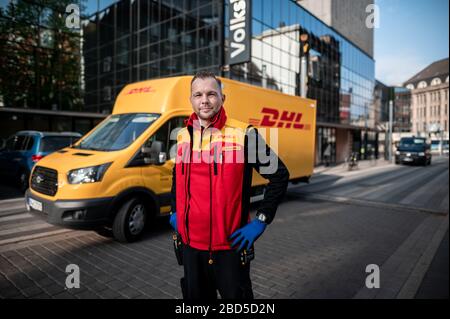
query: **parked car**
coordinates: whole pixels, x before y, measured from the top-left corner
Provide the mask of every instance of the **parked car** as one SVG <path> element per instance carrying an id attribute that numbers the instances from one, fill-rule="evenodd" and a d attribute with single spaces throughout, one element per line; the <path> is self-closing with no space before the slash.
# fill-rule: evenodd
<path id="1" fill-rule="evenodd" d="M 19 131 L 8 138 L 0 150 L 0 175 L 5 178 L 11 179 L 15 184 L 19 186 L 20 190 L 24 192 L 28 187 L 30 173 L 34 165 L 41 159 L 47 155 L 75 143 L 83 135 L 75 132 L 63 132 L 59 133 L 53 132 L 25 131 Z"/>
<path id="2" fill-rule="evenodd" d="M 405 163 L 416 164 L 420 164 L 425 166 L 431 164 L 432 157 L 431 152 L 431 146 L 425 138 L 415 137 L 408 137 L 406 138 L 401 138 L 400 142 L 397 149 L 395 156 L 395 163 L 398 164 Z"/>

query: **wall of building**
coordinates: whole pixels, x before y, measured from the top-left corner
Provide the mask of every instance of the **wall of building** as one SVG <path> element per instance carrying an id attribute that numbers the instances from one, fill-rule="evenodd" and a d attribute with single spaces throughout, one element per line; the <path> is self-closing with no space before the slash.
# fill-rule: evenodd
<path id="1" fill-rule="evenodd" d="M 329 26 L 332 26 L 332 0 L 299 0 L 298 3 L 309 11 Z"/>
<path id="2" fill-rule="evenodd" d="M 435 124 L 439 125 L 442 130 L 446 131 L 448 137 L 449 125 L 448 121 L 449 111 L 449 87 L 448 82 L 438 85 L 430 86 L 420 89 L 416 89 L 412 91 L 412 106 L 411 110 L 412 126 L 412 132 L 417 135 L 422 134 L 429 133 L 430 125 Z"/>
<path id="3" fill-rule="evenodd" d="M 367 6 L 375 2 L 372 0 L 299 0 L 297 2 L 324 22 L 338 31 L 343 35 L 353 42 L 365 52 L 372 57 L 374 56 L 374 29 L 366 28 L 366 20 L 369 14 L 366 11 Z"/>

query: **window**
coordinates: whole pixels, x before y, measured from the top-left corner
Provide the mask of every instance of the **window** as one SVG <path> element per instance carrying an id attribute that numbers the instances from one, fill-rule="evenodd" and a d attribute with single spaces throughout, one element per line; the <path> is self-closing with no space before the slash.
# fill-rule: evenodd
<path id="1" fill-rule="evenodd" d="M 422 88 L 426 88 L 427 87 L 427 83 L 425 81 L 421 81 L 418 85 L 418 88 L 421 89 Z"/>
<path id="2" fill-rule="evenodd" d="M 109 72 L 111 71 L 112 57 L 110 56 L 106 57 L 105 57 L 103 61 L 103 72 Z"/>
<path id="3" fill-rule="evenodd" d="M 7 149 L 11 151 L 22 151 L 26 149 L 26 146 L 28 141 L 28 137 L 23 135 L 16 135 L 11 138 L 11 139 L 7 141 Z"/>
<path id="4" fill-rule="evenodd" d="M 33 148 L 35 140 L 37 140 L 32 136 L 28 136 L 28 139 L 27 144 L 25 148 L 25 150 L 29 151 Z"/>
<path id="5" fill-rule="evenodd" d="M 177 141 L 176 138 L 178 130 L 184 127 L 184 123 L 185 117 L 175 117 L 167 122 L 161 127 L 160 127 L 156 133 L 149 138 L 145 144 L 149 147 L 153 141 L 159 141 L 163 143 L 163 149 L 168 155 L 171 150 L 172 146 L 175 145 Z M 170 157 L 175 157 L 175 153 L 173 154 L 169 154 L 173 156 Z"/>
<path id="6" fill-rule="evenodd" d="M 40 152 L 53 152 L 57 150 L 62 149 L 76 142 L 79 138 L 80 137 L 62 136 L 47 136 L 42 138 L 40 145 Z"/>
<path id="7" fill-rule="evenodd" d="M 160 115 L 159 114 L 145 113 L 131 113 L 129 114 L 118 114 L 112 115 L 108 118 L 89 135 L 80 142 L 75 148 L 96 150 L 103 151 L 115 151 L 126 148 L 138 138 Z"/>
<path id="8" fill-rule="evenodd" d="M 431 83 L 432 86 L 441 84 L 442 82 L 440 78 L 434 78 Z"/>
<path id="9" fill-rule="evenodd" d="M 414 90 L 414 88 L 415 88 L 413 84 L 409 84 L 405 87 L 410 90 Z"/>

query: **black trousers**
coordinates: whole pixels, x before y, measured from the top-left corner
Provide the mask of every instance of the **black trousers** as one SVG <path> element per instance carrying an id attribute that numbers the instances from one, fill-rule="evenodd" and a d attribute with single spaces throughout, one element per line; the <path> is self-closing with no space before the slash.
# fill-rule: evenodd
<path id="1" fill-rule="evenodd" d="M 234 250 L 220 251 L 212 252 L 213 264 L 209 264 L 210 252 L 198 250 L 188 246 L 184 246 L 183 252 L 184 278 L 181 279 L 181 285 L 184 299 L 191 300 L 217 300 L 217 290 L 222 299 L 253 299 L 253 294 L 250 276 L 250 264 L 241 265 L 240 254 Z"/>

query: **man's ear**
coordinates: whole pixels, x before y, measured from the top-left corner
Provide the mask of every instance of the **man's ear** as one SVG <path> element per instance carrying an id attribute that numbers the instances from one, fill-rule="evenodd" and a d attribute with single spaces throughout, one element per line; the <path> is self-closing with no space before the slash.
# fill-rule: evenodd
<path id="1" fill-rule="evenodd" d="M 222 105 L 225 101 L 226 97 L 223 93 L 222 98 Z"/>

